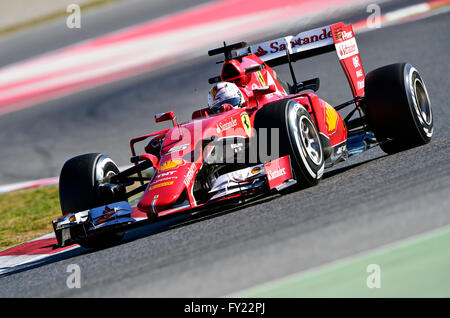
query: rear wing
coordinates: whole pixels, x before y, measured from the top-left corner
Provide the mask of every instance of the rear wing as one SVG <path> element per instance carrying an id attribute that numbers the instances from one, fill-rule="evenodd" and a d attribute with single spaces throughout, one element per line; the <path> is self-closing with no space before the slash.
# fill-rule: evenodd
<path id="1" fill-rule="evenodd" d="M 352 26 L 352 25 L 345 26 L 343 22 L 326 26 L 302 32 L 294 36 L 287 36 L 257 44 L 237 50 L 237 55 L 254 54 L 271 67 L 296 61 L 332 51 L 336 51 L 338 58 L 350 85 L 354 98 L 364 96 L 364 92 L 365 76 Z"/>

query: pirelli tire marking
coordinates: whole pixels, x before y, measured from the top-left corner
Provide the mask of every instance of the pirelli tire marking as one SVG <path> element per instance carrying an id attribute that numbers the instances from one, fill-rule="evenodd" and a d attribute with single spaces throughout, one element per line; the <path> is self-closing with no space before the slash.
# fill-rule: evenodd
<path id="1" fill-rule="evenodd" d="M 292 127 L 294 134 L 294 139 L 302 162 L 308 173 L 315 179 L 319 179 L 322 177 L 325 167 L 322 146 L 320 142 L 319 135 L 312 120 L 303 113 L 308 111 L 298 103 L 293 106 L 289 107 L 288 119 L 290 127 Z M 319 167 L 316 173 L 311 167 L 309 160 L 315 165 Z M 301 108 L 304 112 L 299 111 Z"/>

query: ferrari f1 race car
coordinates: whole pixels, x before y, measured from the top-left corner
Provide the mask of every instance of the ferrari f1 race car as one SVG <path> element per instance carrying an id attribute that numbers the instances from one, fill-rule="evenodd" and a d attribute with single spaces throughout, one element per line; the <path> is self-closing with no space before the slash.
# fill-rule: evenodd
<path id="1" fill-rule="evenodd" d="M 230 107 L 223 112 L 213 113 L 207 107 L 194 111 L 190 122 L 180 124 L 172 111 L 155 115 L 155 122 L 172 121 L 173 127 L 131 139 L 131 167 L 121 171 L 108 156 L 97 153 L 84 154 L 66 161 L 60 173 L 59 193 L 63 217 L 53 220 L 53 225 L 59 245 L 63 246 L 74 243 L 96 248 L 120 242 L 126 229 L 144 222 L 151 222 L 182 213 L 207 212 L 237 205 L 294 186 L 301 188 L 317 185 L 325 169 L 378 145 L 389 154 L 429 143 L 433 133 L 433 119 L 430 101 L 424 82 L 416 68 L 408 63 L 386 65 L 365 75 L 352 26 L 342 22 L 249 46 L 243 41 L 208 51 L 209 56 L 224 54 L 223 66 L 220 75 L 209 79 L 209 83 L 226 82 L 235 83 L 245 98 L 243 107 Z M 319 88 L 319 78 L 297 82 L 292 64 L 296 61 L 334 50 L 351 88 L 353 99 L 333 107 L 315 94 Z M 273 68 L 283 64 L 288 64 L 292 79 L 292 85 L 280 78 Z M 142 154 L 136 154 L 135 143 L 149 140 Z M 139 221 L 132 216 L 134 211 L 144 212 L 148 218 Z M 344 118 L 338 111 L 350 106 L 349 111 Z M 130 198 L 139 196 L 136 206 L 130 203 Z"/>

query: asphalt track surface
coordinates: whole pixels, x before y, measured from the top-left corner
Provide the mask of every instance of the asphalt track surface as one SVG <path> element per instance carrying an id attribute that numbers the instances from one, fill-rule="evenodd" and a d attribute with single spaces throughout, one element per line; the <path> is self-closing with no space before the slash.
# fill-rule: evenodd
<path id="1" fill-rule="evenodd" d="M 324 178 L 318 186 L 279 197 L 273 197 L 231 212 L 202 217 L 177 227 L 147 235 L 144 230 L 124 244 L 95 252 L 90 251 L 54 262 L 0 277 L 0 297 L 73 297 L 127 297 L 224 296 L 278 278 L 368 250 L 419 233 L 450 224 L 450 161 L 450 112 L 448 104 L 448 86 L 450 37 L 448 33 L 450 18 L 449 13 L 362 34 L 356 37 L 366 72 L 393 62 L 407 61 L 416 66 L 427 84 L 434 112 L 435 133 L 431 144 L 389 156 L 376 148 L 325 173 Z M 22 131 L 16 135 L 11 134 L 9 142 L 25 144 L 33 155 L 29 160 L 43 161 L 52 173 L 61 166 L 61 157 L 92 151 L 103 152 L 126 164 L 127 155 L 115 155 L 128 151 L 128 138 L 156 128 L 151 116 L 155 113 L 172 109 L 183 119 L 188 119 L 195 106 L 206 104 L 208 86 L 206 78 L 216 75 L 219 70 L 212 57 L 196 61 L 47 103 L 38 107 L 2 116 L 0 123 L 5 131 Z M 349 99 L 350 93 L 334 52 L 297 63 L 296 68 L 299 80 L 321 75 L 320 96 L 334 105 Z M 66 284 L 68 264 L 78 264 L 81 269 L 81 289 L 68 289 Z M 287 68 L 281 68 L 278 73 L 288 79 Z M 2 140 L 2 163 L 4 155 L 6 141 Z M 58 157 L 49 150 L 58 149 Z M 28 156 L 26 147 L 22 156 Z M 42 151 L 39 158 L 33 154 Z M 8 168 L 10 174 L 18 173 Z"/>

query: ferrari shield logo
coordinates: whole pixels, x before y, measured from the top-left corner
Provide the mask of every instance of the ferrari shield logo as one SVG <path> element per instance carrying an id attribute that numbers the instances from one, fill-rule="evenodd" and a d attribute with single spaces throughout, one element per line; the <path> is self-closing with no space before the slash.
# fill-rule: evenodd
<path id="1" fill-rule="evenodd" d="M 251 122 L 249 116 L 246 112 L 243 112 L 241 115 L 241 119 L 243 127 L 245 131 L 248 136 L 251 136 L 252 127 L 251 126 Z"/>

